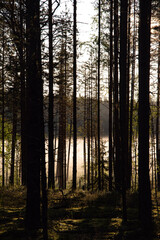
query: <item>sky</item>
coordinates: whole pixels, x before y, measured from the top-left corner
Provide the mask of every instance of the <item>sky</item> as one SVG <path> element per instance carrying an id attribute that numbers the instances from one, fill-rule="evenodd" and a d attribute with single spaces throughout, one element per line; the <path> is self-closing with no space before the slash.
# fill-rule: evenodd
<path id="1" fill-rule="evenodd" d="M 93 17 L 95 13 L 93 2 L 94 4 L 95 0 L 78 0 L 77 3 L 77 23 L 78 35 L 78 39 L 81 41 L 89 41 L 89 38 L 92 31 L 91 30 L 92 17 Z M 65 5 L 67 5 L 67 7 L 69 10 L 73 18 L 73 0 L 61 0 L 61 4 L 59 8 L 57 9 L 56 14 L 58 14 L 63 10 L 65 10 Z"/>

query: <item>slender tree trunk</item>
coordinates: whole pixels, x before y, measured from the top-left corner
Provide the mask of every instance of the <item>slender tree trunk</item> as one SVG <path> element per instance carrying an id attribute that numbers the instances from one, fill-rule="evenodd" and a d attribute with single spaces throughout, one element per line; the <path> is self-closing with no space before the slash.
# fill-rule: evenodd
<path id="1" fill-rule="evenodd" d="M 20 45 L 19 52 L 20 70 L 20 77 L 21 87 L 20 85 L 21 91 L 21 155 L 22 173 L 22 185 L 26 185 L 26 170 L 27 166 L 26 153 L 26 114 L 25 100 L 26 96 L 25 77 L 25 65 L 24 54 L 24 50 L 23 29 L 23 5 L 22 0 L 20 0 Z"/>
<path id="2" fill-rule="evenodd" d="M 110 74 L 109 91 L 109 191 L 112 191 L 112 164 L 113 158 L 112 141 L 112 89 L 113 79 L 112 75 L 113 69 L 112 64 L 113 66 L 113 34 L 112 36 L 113 29 L 113 25 L 112 27 L 113 21 L 113 1 L 111 1 L 110 4 Z"/>
<path id="3" fill-rule="evenodd" d="M 149 0 L 144 1 L 140 0 L 140 14 L 139 37 L 139 214 L 140 220 L 144 229 L 147 235 L 150 229 L 151 225 L 151 192 L 150 188 L 149 167 L 149 113 L 150 109 L 149 100 L 149 93 L 150 59 L 150 28 L 151 6 L 151 1 Z"/>
<path id="4" fill-rule="evenodd" d="M 3 28 L 2 33 L 3 34 L 2 38 L 3 36 L 2 49 L 3 47 L 2 52 L 2 186 L 4 186 L 5 178 L 5 150 L 4 145 L 5 145 L 4 128 L 4 113 L 5 115 L 4 109 L 5 105 L 4 92 L 5 78 L 4 71 L 5 65 L 4 67 L 5 59 L 5 47 L 4 30 L 4 26 L 3 24 Z"/>
<path id="5" fill-rule="evenodd" d="M 121 145 L 121 151 L 120 158 L 122 169 L 122 190 L 123 210 L 123 221 L 127 221 L 126 197 L 126 168 L 128 161 L 128 121 L 126 111 L 127 113 L 127 73 L 126 69 L 127 63 L 127 0 L 121 0 L 121 11 L 120 32 L 120 115 Z"/>
<path id="6" fill-rule="evenodd" d="M 130 87 L 129 89 L 130 83 L 129 85 L 130 81 L 130 41 L 131 33 L 130 35 L 131 19 L 131 0 L 128 0 L 127 18 L 127 51 L 126 58 L 127 56 L 126 63 L 127 63 L 126 68 L 126 75 L 127 73 L 126 80 L 126 158 L 127 156 L 126 163 L 126 189 L 130 189 L 131 187 L 131 180 L 132 174 L 131 167 L 132 163 L 130 162 L 129 151 L 129 99 Z"/>
<path id="7" fill-rule="evenodd" d="M 48 188 L 55 188 L 54 173 L 54 155 L 53 151 L 54 145 L 53 147 L 54 139 L 54 135 L 53 116 L 53 76 L 53 42 L 52 17 L 53 16 L 52 11 L 52 0 L 49 0 L 48 2 L 49 14 L 49 20 L 48 18 L 49 24 L 49 109 L 48 116 L 49 114 L 48 131 L 49 140 L 48 138 L 49 145 L 48 150 L 48 163 L 49 161 L 48 168 Z"/>
<path id="8" fill-rule="evenodd" d="M 86 190 L 86 71 L 85 73 L 85 80 L 84 95 L 84 187 Z"/>
<path id="9" fill-rule="evenodd" d="M 72 128 L 72 118 L 71 116 L 70 126 L 69 139 L 68 153 L 68 157 L 67 168 L 67 181 L 69 178 L 69 168 L 70 154 L 70 150 L 71 142 Z"/>
<path id="10" fill-rule="evenodd" d="M 63 189 L 64 177 L 64 173 L 63 169 L 64 165 L 64 153 L 65 149 L 64 144 L 64 130 L 65 132 L 64 126 L 65 122 L 64 121 L 64 94 L 65 90 L 64 81 L 64 73 L 63 69 L 64 65 L 63 52 L 63 42 L 62 44 L 61 54 L 60 61 L 60 73 L 59 90 L 59 138 L 58 155 L 58 166 L 59 184 L 59 188 L 62 189 Z"/>
<path id="11" fill-rule="evenodd" d="M 76 97 L 77 87 L 77 39 L 76 35 L 77 21 L 77 0 L 74 0 L 74 11 L 73 15 L 74 21 L 73 19 L 74 24 L 73 29 L 73 141 L 74 139 L 73 144 L 73 185 L 72 187 L 74 191 L 76 189 L 77 181 L 77 101 Z"/>
<path id="12" fill-rule="evenodd" d="M 120 153 L 120 145 L 119 120 L 119 108 L 118 89 L 118 39 L 119 35 L 118 26 L 118 1 L 116 0 L 114 0 L 114 130 L 115 128 L 114 135 L 115 154 L 115 156 L 114 172 L 115 174 L 115 186 L 118 191 L 120 190 L 122 176 L 122 171 L 119 159 Z"/>
<path id="13" fill-rule="evenodd" d="M 90 82 L 89 80 L 88 87 L 88 95 L 89 93 L 88 97 L 87 101 L 88 99 L 87 114 L 87 139 L 88 145 L 87 143 L 88 147 L 88 170 L 87 181 L 88 179 L 87 184 L 87 189 L 90 190 Z"/>
<path id="14" fill-rule="evenodd" d="M 16 141 L 17 125 L 17 101 L 16 97 L 17 91 L 18 90 L 17 87 L 17 83 L 15 81 L 14 85 L 13 103 L 13 120 L 12 137 L 12 142 L 11 159 L 11 166 L 10 183 L 12 185 L 14 185 L 14 176 L 15 176 L 14 172 L 15 172 L 14 168 L 15 164 L 15 153 Z M 16 79 L 13 80 L 16 81 L 18 80 Z"/>
<path id="15" fill-rule="evenodd" d="M 92 75 L 93 75 L 92 62 L 92 55 L 91 53 L 91 77 L 90 82 L 91 80 L 91 85 L 90 90 L 91 88 L 91 93 L 90 108 L 90 114 L 91 112 L 90 116 L 91 120 L 90 119 L 91 126 L 91 130 L 90 128 L 91 134 L 91 178 L 92 190 L 93 192 L 93 173 L 94 175 L 93 170 L 94 172 L 93 165 L 93 102 L 92 87 L 93 87 L 92 84 L 92 80 L 93 76 Z"/>
<path id="16" fill-rule="evenodd" d="M 101 162 L 100 149 L 100 48 L 101 32 L 101 1 L 99 0 L 98 13 L 98 129 L 97 127 L 98 133 L 98 189 L 101 190 L 101 165 L 100 160 Z"/>
<path id="17" fill-rule="evenodd" d="M 47 190 L 46 173 L 45 153 L 45 142 L 44 125 L 44 120 L 43 103 L 43 81 L 41 81 L 41 105 L 40 103 L 41 109 L 41 129 L 40 127 L 41 133 L 41 169 L 41 176 L 42 194 L 42 214 L 43 232 L 43 238 L 44 240 L 48 240 L 48 207 Z M 39 60 L 41 63 L 41 54 L 39 54 Z M 39 52 L 41 48 L 41 47 L 39 44 Z"/>

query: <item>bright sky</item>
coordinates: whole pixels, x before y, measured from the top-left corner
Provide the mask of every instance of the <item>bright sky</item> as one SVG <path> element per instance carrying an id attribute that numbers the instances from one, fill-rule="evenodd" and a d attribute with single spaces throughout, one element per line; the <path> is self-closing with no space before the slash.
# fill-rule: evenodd
<path id="1" fill-rule="evenodd" d="M 92 17 L 93 17 L 95 13 L 93 3 L 97 0 L 78 0 L 77 3 L 77 27 L 79 32 L 78 37 L 80 41 L 88 41 L 91 33 L 91 29 Z M 70 12 L 72 16 L 70 17 L 73 17 L 73 0 L 61 0 L 61 4 L 59 8 L 57 9 L 56 14 L 58 14 L 63 10 L 65 10 L 65 5 L 66 5 Z"/>

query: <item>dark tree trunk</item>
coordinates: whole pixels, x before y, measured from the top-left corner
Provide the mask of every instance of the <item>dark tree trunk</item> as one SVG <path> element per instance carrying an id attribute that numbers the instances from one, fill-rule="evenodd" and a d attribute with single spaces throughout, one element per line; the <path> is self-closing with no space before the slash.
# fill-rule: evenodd
<path id="1" fill-rule="evenodd" d="M 12 131 L 12 142 L 11 159 L 11 166 L 10 183 L 12 185 L 14 185 L 14 175 L 15 169 L 14 171 L 15 161 L 15 155 L 16 141 L 17 125 L 17 98 L 16 100 L 17 96 L 16 95 L 18 90 L 17 87 L 17 82 L 16 84 L 17 79 L 14 79 L 15 83 L 14 84 L 14 88 L 13 92 L 14 90 L 13 99 L 13 115 L 12 126 L 13 124 Z"/>
<path id="2" fill-rule="evenodd" d="M 100 160 L 101 162 L 100 149 L 100 48 L 101 32 L 101 1 L 99 0 L 98 13 L 98 124 L 97 128 L 98 134 L 98 189 L 101 190 L 101 165 Z"/>
<path id="3" fill-rule="evenodd" d="M 131 19 L 131 15 L 130 17 L 131 11 L 131 0 L 128 0 L 128 4 L 127 19 L 128 19 L 127 24 L 127 45 L 126 64 L 126 75 L 127 73 L 126 80 L 126 128 L 125 126 L 126 130 L 126 189 L 130 189 L 131 187 L 131 178 L 132 174 L 131 169 L 131 164 L 129 154 L 129 99 L 130 87 L 129 89 L 130 83 L 129 85 L 130 81 L 130 37 Z"/>
<path id="4" fill-rule="evenodd" d="M 126 199 L 126 172 L 127 168 L 126 168 L 128 161 L 128 121 L 126 111 L 127 113 L 127 73 L 126 69 L 127 61 L 127 4 L 127 0 L 121 0 L 121 11 L 120 32 L 120 124 L 121 146 L 120 161 L 122 172 L 122 190 L 123 210 L 123 221 L 127 221 Z"/>
<path id="5" fill-rule="evenodd" d="M 77 98 L 76 100 L 77 93 L 76 95 L 77 89 L 77 41 L 76 33 L 77 23 L 77 0 L 74 0 L 74 11 L 73 16 L 74 20 L 73 33 L 73 185 L 72 187 L 74 191 L 76 189 L 77 181 Z"/>
<path id="6" fill-rule="evenodd" d="M 89 95 L 87 101 L 88 99 L 87 114 L 87 139 L 88 145 L 87 143 L 88 147 L 88 168 L 87 183 L 87 189 L 90 190 L 90 156 L 91 158 L 90 153 L 90 134 L 91 136 L 90 132 L 91 128 L 90 130 L 90 81 L 88 84 L 88 93 Z"/>
<path id="7" fill-rule="evenodd" d="M 111 1 L 110 4 L 110 72 L 109 93 L 109 191 L 112 191 L 112 165 L 113 159 L 112 140 L 112 89 L 113 79 L 112 75 L 113 69 L 112 64 L 113 66 L 113 34 L 112 36 L 113 28 L 113 10 L 113 1 Z"/>
<path id="8" fill-rule="evenodd" d="M 40 48 L 40 35 L 39 12 L 39 0 L 34 1 L 30 0 L 26 0 L 26 38 L 27 42 L 26 47 L 26 59 L 27 63 L 26 76 L 26 85 L 27 89 L 26 94 L 27 99 L 26 104 L 26 120 L 27 134 L 26 138 L 27 144 L 27 190 L 26 223 L 26 228 L 28 233 L 31 233 L 36 230 L 40 227 L 40 165 L 42 141 L 42 137 L 41 130 L 42 132 L 41 115 L 42 113 L 41 108 L 42 100 L 41 102 L 42 95 L 41 84 L 42 86 L 41 71 L 41 65 L 39 55 L 41 53 Z"/>
<path id="9" fill-rule="evenodd" d="M 118 1 L 116 0 L 114 0 L 114 136 L 115 154 L 115 162 L 114 166 L 115 182 L 115 186 L 117 190 L 120 190 L 120 187 L 122 183 L 121 181 L 122 177 L 121 175 L 122 171 L 119 159 L 120 153 L 120 145 L 119 120 L 119 108 L 118 89 L 118 40 L 119 36 L 118 25 Z"/>
<path id="10" fill-rule="evenodd" d="M 92 192 L 93 190 L 93 180 L 94 168 L 93 163 L 94 159 L 93 152 L 93 99 L 92 90 L 93 92 L 92 87 L 93 87 L 92 84 L 93 86 L 92 81 L 93 77 L 92 75 L 93 75 L 92 60 L 92 53 L 91 55 L 91 80 L 90 78 L 91 84 L 91 88 L 90 86 L 91 93 L 90 108 L 90 119 L 91 129 L 90 127 L 91 135 L 91 178 Z"/>
<path id="11" fill-rule="evenodd" d="M 53 40 L 52 21 L 52 0 L 49 0 L 48 4 L 49 12 L 49 20 L 48 18 L 49 24 L 49 113 L 48 111 L 49 119 L 48 128 L 48 132 L 49 140 L 48 138 L 49 143 L 48 150 L 48 158 L 49 156 L 48 162 L 49 160 L 48 169 L 48 188 L 55 188 L 54 173 L 54 155 L 53 151 L 54 135 L 53 116 Z"/>
<path id="12" fill-rule="evenodd" d="M 86 71 L 85 73 L 85 81 L 84 85 L 85 83 L 84 90 L 84 187 L 86 190 Z"/>
<path id="13" fill-rule="evenodd" d="M 70 125 L 69 138 L 69 142 L 68 146 L 69 144 L 68 149 L 68 155 L 67 168 L 67 176 L 66 178 L 68 181 L 69 177 L 69 169 L 70 155 L 70 150 L 71 142 L 72 128 L 72 117 L 70 121 Z"/>
<path id="14" fill-rule="evenodd" d="M 65 88 L 64 75 L 64 71 L 63 66 L 64 68 L 63 49 L 63 43 L 62 45 L 60 61 L 60 73 L 59 90 L 59 137 L 58 154 L 58 166 L 59 184 L 59 188 L 62 189 L 63 189 L 64 177 L 64 170 L 63 172 L 64 165 L 65 147 L 65 140 L 64 136 L 65 130 L 65 112 L 64 108 L 65 102 Z"/>
<path id="15" fill-rule="evenodd" d="M 151 1 L 149 0 L 144 1 L 140 0 L 140 14 L 139 37 L 139 214 L 140 220 L 144 229 L 147 235 L 150 229 L 151 225 L 151 192 L 150 188 L 149 167 L 149 113 L 150 109 L 149 100 L 149 87 L 150 65 L 150 28 L 151 6 Z"/>
<path id="16" fill-rule="evenodd" d="M 24 53 L 24 49 L 23 30 L 23 5 L 22 0 L 20 0 L 20 37 L 19 52 L 20 70 L 20 77 L 21 87 L 20 85 L 21 91 L 21 155 L 22 173 L 22 185 L 26 185 L 26 171 L 27 167 L 26 152 L 26 115 L 25 98 L 26 94 L 25 81 L 25 64 Z"/>

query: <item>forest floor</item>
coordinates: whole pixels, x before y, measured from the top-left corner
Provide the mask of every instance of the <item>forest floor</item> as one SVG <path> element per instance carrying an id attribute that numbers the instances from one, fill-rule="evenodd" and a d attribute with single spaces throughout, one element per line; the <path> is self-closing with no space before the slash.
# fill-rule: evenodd
<path id="1" fill-rule="evenodd" d="M 93 193 L 80 190 L 73 193 L 68 191 L 60 192 L 58 191 L 54 192 L 50 191 L 48 195 L 48 230 L 49 240 L 117 240 L 156 240 L 160 239 L 160 217 L 158 213 L 160 209 L 155 202 L 153 206 L 154 229 L 152 235 L 147 238 L 143 233 L 138 220 L 138 193 L 129 194 L 127 201 L 128 220 L 125 224 L 122 220 L 121 196 L 116 193 L 107 193 L 103 192 L 99 193 Z M 7 240 L 23 240 L 27 239 L 24 230 L 24 226 L 26 195 L 24 188 L 8 188 L 4 189 L 0 189 L 0 239 Z M 34 237 L 33 240 L 42 239 L 42 231 L 40 231 L 38 236 Z"/>

